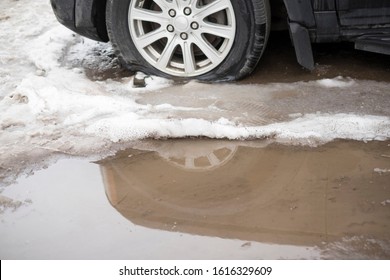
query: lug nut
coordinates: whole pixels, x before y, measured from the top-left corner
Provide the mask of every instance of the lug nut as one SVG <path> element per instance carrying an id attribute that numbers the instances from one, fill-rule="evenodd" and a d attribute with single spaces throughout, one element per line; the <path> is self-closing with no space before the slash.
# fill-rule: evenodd
<path id="1" fill-rule="evenodd" d="M 187 40 L 188 38 L 188 34 L 186 33 L 181 33 L 180 36 L 182 40 Z"/>
<path id="2" fill-rule="evenodd" d="M 199 24 L 196 22 L 192 22 L 191 24 L 191 28 L 195 30 L 197 30 L 199 28 Z"/>
<path id="3" fill-rule="evenodd" d="M 168 11 L 168 13 L 171 17 L 175 17 L 176 15 L 176 11 L 172 9 Z"/>
<path id="4" fill-rule="evenodd" d="M 168 25 L 167 28 L 168 31 L 170 32 L 174 32 L 174 27 L 172 25 Z"/>
<path id="5" fill-rule="evenodd" d="M 184 9 L 184 14 L 188 16 L 188 14 L 189 16 L 192 12 L 191 8 L 187 7 L 185 8 Z"/>

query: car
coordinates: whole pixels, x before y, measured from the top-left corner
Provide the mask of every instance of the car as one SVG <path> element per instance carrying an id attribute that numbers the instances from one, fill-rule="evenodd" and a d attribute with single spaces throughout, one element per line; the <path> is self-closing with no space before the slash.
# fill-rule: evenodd
<path id="1" fill-rule="evenodd" d="M 119 0 L 51 0 L 52 7 L 59 22 L 81 35 L 99 41 L 111 41 L 117 55 L 123 64 L 131 70 L 170 78 L 187 79 L 193 78 L 205 81 L 216 81 L 239 80 L 250 74 L 256 67 L 265 50 L 271 28 L 285 28 L 289 30 L 298 63 L 310 70 L 316 68 L 312 48 L 312 43 L 349 41 L 354 43 L 356 49 L 386 54 L 390 54 L 390 0 Z"/>

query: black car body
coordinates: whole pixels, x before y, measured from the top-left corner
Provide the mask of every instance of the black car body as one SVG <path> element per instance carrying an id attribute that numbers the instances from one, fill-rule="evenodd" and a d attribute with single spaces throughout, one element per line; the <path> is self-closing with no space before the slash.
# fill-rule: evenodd
<path id="1" fill-rule="evenodd" d="M 390 0 L 269 0 L 261 0 L 271 7 L 273 14 L 281 15 L 289 28 L 292 40 L 296 53 L 298 62 L 309 70 L 314 68 L 314 62 L 311 45 L 313 43 L 348 41 L 354 42 L 357 49 L 381 53 L 390 54 Z M 95 40 L 106 41 L 110 40 L 107 30 L 106 9 L 107 2 L 115 2 L 115 0 L 51 0 L 52 7 L 59 21 L 69 28 L 82 35 Z M 131 64 L 133 60 L 130 59 L 126 61 Z M 243 77 L 237 75 L 232 79 Z"/>

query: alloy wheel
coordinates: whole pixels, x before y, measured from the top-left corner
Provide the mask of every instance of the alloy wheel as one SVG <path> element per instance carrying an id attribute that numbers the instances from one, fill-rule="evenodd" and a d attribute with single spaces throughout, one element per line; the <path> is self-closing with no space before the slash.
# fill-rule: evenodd
<path id="1" fill-rule="evenodd" d="M 128 16 L 130 34 L 135 46 L 144 59 L 154 67 L 163 72 L 170 75 L 184 77 L 190 77 L 202 75 L 214 69 L 224 61 L 230 52 L 236 35 L 236 21 L 234 11 L 230 0 L 133 0 L 130 5 Z"/>

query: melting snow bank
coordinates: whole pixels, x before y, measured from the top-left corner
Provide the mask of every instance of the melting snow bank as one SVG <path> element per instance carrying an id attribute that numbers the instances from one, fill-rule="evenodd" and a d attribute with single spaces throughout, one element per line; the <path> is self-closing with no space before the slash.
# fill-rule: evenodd
<path id="1" fill-rule="evenodd" d="M 139 118 L 137 115 L 131 113 L 123 116 L 108 118 L 104 118 L 86 127 L 85 132 L 91 134 L 98 136 L 103 136 L 113 142 L 137 140 L 147 138 L 178 138 L 202 136 L 211 138 L 237 140 L 251 139 L 272 138 L 281 143 L 290 144 L 315 145 L 322 144 L 337 139 L 345 139 L 369 141 L 372 140 L 387 140 L 390 136 L 390 118 L 377 116 L 361 116 L 350 114 L 309 114 L 291 121 L 260 126 L 251 127 L 238 125 L 224 118 L 214 121 L 208 121 L 199 119 L 168 120 Z"/>

